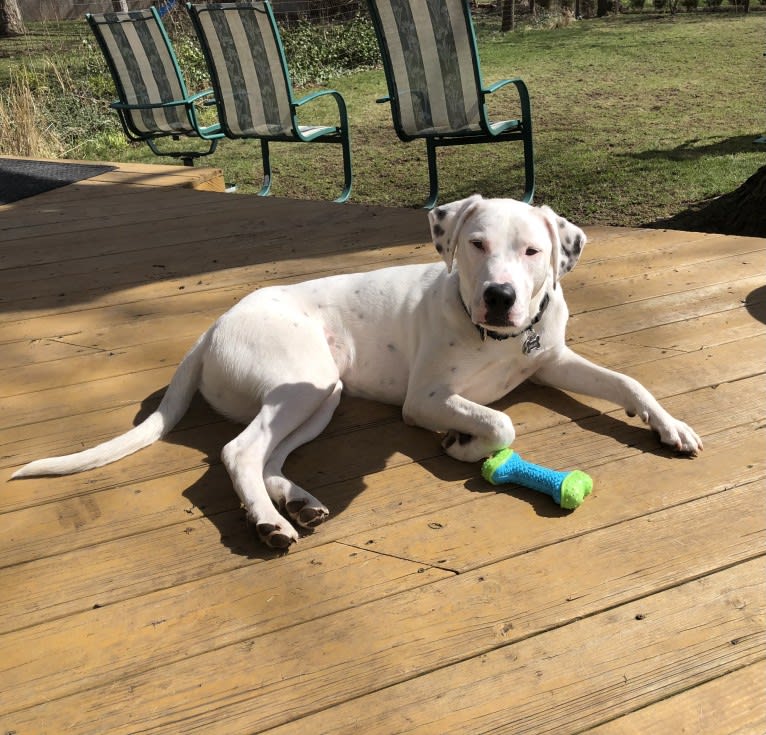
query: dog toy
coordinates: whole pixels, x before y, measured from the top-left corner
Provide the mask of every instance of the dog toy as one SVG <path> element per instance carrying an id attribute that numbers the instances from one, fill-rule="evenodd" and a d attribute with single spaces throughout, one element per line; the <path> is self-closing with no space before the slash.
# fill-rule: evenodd
<path id="1" fill-rule="evenodd" d="M 509 447 L 498 451 L 483 463 L 482 472 L 484 479 L 494 485 L 512 482 L 548 495 L 562 508 L 570 510 L 576 509 L 592 491 L 593 481 L 589 475 L 579 470 L 560 472 L 525 461 Z"/>

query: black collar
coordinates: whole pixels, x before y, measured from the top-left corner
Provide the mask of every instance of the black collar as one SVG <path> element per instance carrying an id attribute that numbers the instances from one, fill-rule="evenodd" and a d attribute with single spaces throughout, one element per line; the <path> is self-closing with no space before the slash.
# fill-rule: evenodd
<path id="1" fill-rule="evenodd" d="M 522 348 L 525 355 L 540 348 L 540 338 L 533 328 L 540 320 L 550 301 L 550 297 L 548 292 L 546 292 L 541 302 L 537 313 L 527 326 L 516 334 L 506 334 L 486 329 L 478 324 L 474 324 L 483 342 L 487 337 L 499 341 L 505 340 L 509 338 L 517 338 L 522 335 L 526 335 Z M 470 319 L 470 312 L 461 297 L 461 302 Z"/>

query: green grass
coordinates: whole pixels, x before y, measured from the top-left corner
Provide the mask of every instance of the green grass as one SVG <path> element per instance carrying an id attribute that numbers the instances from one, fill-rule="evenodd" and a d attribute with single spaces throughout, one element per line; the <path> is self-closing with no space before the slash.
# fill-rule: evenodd
<path id="1" fill-rule="evenodd" d="M 486 84 L 516 74 L 527 81 L 532 98 L 537 170 L 537 203 L 545 203 L 580 223 L 636 226 L 675 214 L 695 202 L 733 190 L 766 162 L 766 150 L 751 143 L 766 127 L 763 112 L 763 14 L 692 13 L 673 17 L 639 14 L 582 21 L 564 27 L 500 34 L 483 22 L 479 44 Z M 355 176 L 352 201 L 417 207 L 425 198 L 428 187 L 424 143 L 401 143 L 392 132 L 388 107 L 374 102 L 386 92 L 383 72 L 377 68 L 338 76 L 327 82 L 346 96 L 351 119 Z M 518 145 L 497 145 L 442 149 L 439 153 L 442 202 L 478 191 L 487 196 L 517 196 L 523 190 Z M 341 185 L 340 153 L 337 146 L 273 145 L 274 195 L 299 198 L 333 198 Z M 254 192 L 260 185 L 260 159 L 258 142 L 224 141 L 209 162 L 224 169 L 227 181 L 237 182 L 239 192 Z M 125 146 L 111 127 L 74 147 L 70 157 L 158 162 L 145 146 Z M 512 92 L 502 91 L 492 103 L 493 116 L 516 114 Z M 8 76 L 8 59 L 0 59 L 0 80 Z M 316 114 L 319 121 L 331 120 L 330 106 Z M 56 56 L 58 40 L 49 40 L 50 53 Z"/>

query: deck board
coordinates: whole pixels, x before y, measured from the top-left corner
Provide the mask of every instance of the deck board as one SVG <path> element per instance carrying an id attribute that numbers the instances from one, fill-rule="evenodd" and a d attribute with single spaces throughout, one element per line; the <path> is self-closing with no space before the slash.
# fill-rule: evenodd
<path id="1" fill-rule="evenodd" d="M 493 488 L 480 479 L 477 466 L 452 462 L 431 433 L 404 425 L 396 408 L 346 397 L 325 433 L 288 459 L 287 474 L 316 493 L 333 512 L 327 523 L 284 556 L 260 547 L 247 527 L 218 455 L 239 429 L 198 401 L 167 439 L 118 463 L 76 476 L 5 482 L 0 500 L 0 731 L 24 733 L 381 733 L 570 733 L 761 732 L 766 706 L 745 688 L 763 680 L 766 659 L 764 574 L 766 417 L 766 240 L 661 230 L 586 227 L 590 240 L 578 268 L 563 281 L 572 315 L 568 339 L 580 353 L 637 377 L 704 438 L 706 450 L 695 460 L 674 457 L 639 421 L 603 402 L 525 384 L 497 405 L 515 419 L 518 449 L 527 459 L 559 468 L 581 467 L 593 475 L 597 488 L 579 511 L 563 514 L 545 498 L 518 487 Z M 0 208 L 0 466 L 5 474 L 29 459 L 91 445 L 125 429 L 157 403 L 180 357 L 217 315 L 257 286 L 434 258 L 421 211 L 225 195 L 220 170 L 128 165 L 108 174 Z"/>

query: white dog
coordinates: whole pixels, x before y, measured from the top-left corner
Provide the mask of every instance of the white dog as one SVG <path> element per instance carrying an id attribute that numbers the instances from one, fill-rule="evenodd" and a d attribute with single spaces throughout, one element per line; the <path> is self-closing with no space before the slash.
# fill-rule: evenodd
<path id="1" fill-rule="evenodd" d="M 304 529 L 319 525 L 329 513 L 325 506 L 282 474 L 283 461 L 297 447 L 317 436 L 327 426 L 344 390 L 358 396 L 403 406 L 403 421 L 445 434 L 442 446 L 450 457 L 475 462 L 514 442 L 515 432 L 510 416 L 485 405 L 501 398 L 528 377 L 547 385 L 610 400 L 647 423 L 667 446 L 692 455 L 702 449 L 702 441 L 688 425 L 673 418 L 643 386 L 629 377 L 598 366 L 575 354 L 564 344 L 568 311 L 558 280 L 576 265 L 586 240 L 584 232 L 546 207 L 538 208 L 509 199 L 483 199 L 478 195 L 433 209 L 429 214 L 433 242 L 445 263 L 393 267 L 362 274 L 340 275 L 289 286 L 266 287 L 249 295 L 220 318 L 197 342 L 180 364 L 158 409 L 128 433 L 80 453 L 31 462 L 13 476 L 73 473 L 106 464 L 143 448 L 166 434 L 184 414 L 196 389 L 218 411 L 248 427 L 222 449 L 222 458 L 248 516 L 263 541 L 274 547 L 288 547 L 299 535 L 277 508 Z"/>

